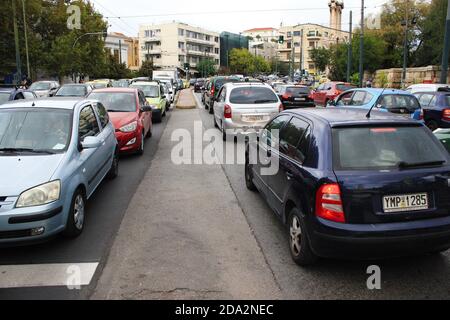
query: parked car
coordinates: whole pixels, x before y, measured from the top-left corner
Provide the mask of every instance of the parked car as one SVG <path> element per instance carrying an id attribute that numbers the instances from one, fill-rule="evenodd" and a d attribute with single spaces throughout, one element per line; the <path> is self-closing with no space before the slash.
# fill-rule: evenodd
<path id="1" fill-rule="evenodd" d="M 279 89 L 281 86 L 285 86 L 286 84 L 285 82 L 281 81 L 275 81 L 271 83 L 272 88 L 274 89 L 277 94 L 279 94 Z"/>
<path id="2" fill-rule="evenodd" d="M 231 77 L 215 77 L 210 80 L 210 81 L 205 98 L 205 104 L 207 109 L 209 109 L 209 114 L 213 114 L 214 101 L 218 98 L 218 94 L 223 85 L 227 83 L 239 82 L 241 81 L 237 78 Z"/>
<path id="3" fill-rule="evenodd" d="M 201 96 L 202 103 L 205 107 L 206 108 L 207 108 L 205 100 L 207 93 L 209 90 L 210 79 L 206 79 L 205 81 L 201 95 L 202 97 Z"/>
<path id="4" fill-rule="evenodd" d="M 166 99 L 166 108 L 169 112 L 171 105 L 171 104 L 174 100 L 175 93 L 174 95 L 173 90 L 169 83 L 164 83 L 163 86 L 164 92 Z"/>
<path id="5" fill-rule="evenodd" d="M 121 79 L 119 80 L 113 80 L 112 83 L 112 87 L 124 88 L 128 88 L 130 84 L 131 80 L 127 79 Z"/>
<path id="6" fill-rule="evenodd" d="M 52 97 L 60 87 L 60 84 L 56 81 L 37 81 L 39 82 L 34 82 L 29 88 L 29 90 L 34 92 L 38 97 Z"/>
<path id="7" fill-rule="evenodd" d="M 134 88 L 142 90 L 144 94 L 147 101 L 152 108 L 152 117 L 154 122 L 161 122 L 162 118 L 166 116 L 167 105 L 167 101 L 166 97 L 164 93 L 164 89 L 163 85 L 158 82 L 133 82 L 130 86 L 130 88 Z"/>
<path id="8" fill-rule="evenodd" d="M 99 89 L 108 88 L 113 86 L 112 80 L 108 79 L 96 79 L 98 80 L 94 80 L 86 83 L 90 84 L 94 89 Z"/>
<path id="9" fill-rule="evenodd" d="M 66 84 L 62 86 L 61 86 L 57 92 L 56 91 L 55 97 L 85 97 L 92 92 L 93 88 L 90 84 Z"/>
<path id="10" fill-rule="evenodd" d="M 315 106 L 327 106 L 328 102 L 333 100 L 342 93 L 348 90 L 352 89 L 356 87 L 348 83 L 340 82 L 327 82 L 322 84 L 314 91 L 312 95 L 314 102 Z"/>
<path id="11" fill-rule="evenodd" d="M 438 129 L 434 131 L 434 133 L 436 136 L 441 142 L 450 154 L 450 129 Z"/>
<path id="12" fill-rule="evenodd" d="M 0 105 L 1 105 L 10 101 L 19 100 L 26 100 L 35 99 L 38 97 L 37 96 L 34 92 L 29 90 L 19 89 L 14 86 L 1 86 L 0 89 Z"/>
<path id="13" fill-rule="evenodd" d="M 278 97 L 274 91 L 270 86 L 260 83 L 227 83 L 221 89 L 218 94 L 217 101 L 214 105 L 213 111 L 214 113 L 214 125 L 221 130 L 224 141 L 228 135 L 235 136 L 239 134 L 245 134 L 252 131 L 259 132 L 273 116 L 277 115 L 282 109 L 282 105 Z"/>
<path id="14" fill-rule="evenodd" d="M 197 93 L 202 91 L 203 89 L 204 83 L 205 85 L 205 80 L 203 79 L 197 79 L 197 80 L 194 85 L 194 92 L 196 92 Z"/>
<path id="15" fill-rule="evenodd" d="M 107 89 L 101 89 L 95 90 L 87 97 L 92 100 L 98 100 L 104 105 L 115 128 L 115 132 L 118 143 L 120 153 L 136 153 L 140 155 L 144 155 L 145 139 L 151 137 L 152 133 L 152 109 L 146 100 L 144 93 L 140 89 L 126 88 L 111 88 Z"/>
<path id="16" fill-rule="evenodd" d="M 407 91 L 413 94 L 421 92 L 435 92 L 439 90 L 440 89 L 444 89 L 450 90 L 450 86 L 447 84 L 416 84 L 408 87 L 406 90 Z"/>
<path id="17" fill-rule="evenodd" d="M 333 101 L 329 101 L 328 106 L 362 108 L 368 110 L 372 108 L 380 111 L 401 114 L 419 121 L 423 119 L 422 109 L 421 108 L 419 102 L 415 96 L 405 91 L 392 89 L 366 88 L 349 90 L 340 95 Z"/>
<path id="18" fill-rule="evenodd" d="M 302 86 L 298 85 L 294 86 L 288 85 L 278 86 L 278 95 L 285 109 L 295 108 L 300 107 L 315 107 L 313 98 L 312 100 L 310 89 L 306 86 Z"/>
<path id="19" fill-rule="evenodd" d="M 311 108 L 285 111 L 268 123 L 260 135 L 259 142 L 250 140 L 246 148 L 245 182 L 250 190 L 259 190 L 279 218 L 288 225 L 290 249 L 293 260 L 300 265 L 307 265 L 316 261 L 317 257 L 363 259 L 372 259 L 444 251 L 450 247 L 450 156 L 440 142 L 422 123 L 397 115 L 374 111 L 370 119 L 366 118 L 366 110 L 352 108 Z M 261 174 L 263 167 L 278 160 L 279 168 L 274 175 Z M 250 161 L 251 152 L 259 152 L 260 161 Z M 280 130 L 278 135 L 272 135 L 274 129 Z"/>
<path id="20" fill-rule="evenodd" d="M 423 117 L 426 124 L 429 128 L 433 131 L 439 128 L 450 128 L 450 89 L 439 89 L 439 91 L 433 92 L 421 92 L 413 94 L 418 98 L 423 111 Z"/>
<path id="21" fill-rule="evenodd" d="M 69 237 L 75 237 L 81 234 L 85 226 L 86 202 L 105 178 L 115 178 L 118 173 L 118 149 L 113 126 L 109 121 L 105 108 L 98 102 L 75 99 L 71 100 L 55 98 L 49 99 L 34 100 L 32 106 L 27 102 L 15 102 L 0 106 L 0 174 L 2 178 L 0 184 L 0 243 L 11 243 L 43 240 L 60 232 Z"/>

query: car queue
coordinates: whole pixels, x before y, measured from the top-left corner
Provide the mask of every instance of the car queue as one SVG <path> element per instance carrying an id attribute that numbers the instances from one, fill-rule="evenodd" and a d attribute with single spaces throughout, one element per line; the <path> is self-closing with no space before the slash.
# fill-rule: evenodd
<path id="1" fill-rule="evenodd" d="M 100 89 L 95 89 L 90 83 L 66 84 L 46 93 L 46 97 L 38 98 L 34 91 L 19 89 L 14 87 L 0 88 L 0 175 L 4 178 L 0 184 L 0 244 L 24 244 L 44 241 L 59 233 L 72 238 L 79 236 L 85 227 L 86 203 L 104 179 L 114 179 L 119 173 L 119 155 L 130 154 L 143 155 L 146 140 L 152 136 L 153 122 L 160 122 L 170 109 L 172 103 L 166 97 L 164 84 L 157 81 L 122 82 L 116 87 L 109 86 L 110 81 L 103 80 L 95 83 L 107 84 Z M 44 82 L 45 86 L 38 83 L 34 88 L 51 88 L 52 82 Z"/>
<path id="2" fill-rule="evenodd" d="M 246 155 L 244 178 L 247 189 L 259 192 L 286 228 L 292 260 L 302 266 L 313 264 L 320 258 L 373 259 L 443 252 L 450 248 L 450 147 L 450 133 L 447 128 L 430 131 L 431 105 L 441 117 L 438 121 L 446 121 L 449 91 L 442 87 L 427 93 L 389 89 L 357 88 L 344 83 L 325 84 L 316 90 L 310 90 L 307 86 L 276 82 L 276 89 L 269 84 L 251 80 L 244 81 L 231 77 L 213 77 L 199 84 L 202 103 L 213 116 L 214 126 L 220 130 L 225 141 L 227 136 L 246 135 L 257 132 L 258 139 L 245 139 Z M 261 174 L 263 168 L 275 160 L 280 169 L 273 175 Z M 258 154 L 257 164 L 250 161 L 250 154 Z M 318 99 L 324 102 L 323 107 L 315 108 Z M 278 130 L 278 135 L 273 135 L 273 130 Z"/>

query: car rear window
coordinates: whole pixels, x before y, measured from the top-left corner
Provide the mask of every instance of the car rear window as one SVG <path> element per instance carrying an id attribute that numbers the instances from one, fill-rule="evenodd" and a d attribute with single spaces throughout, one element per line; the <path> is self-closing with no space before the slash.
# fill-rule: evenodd
<path id="1" fill-rule="evenodd" d="M 134 93 L 129 93 L 107 92 L 94 92 L 89 95 L 89 98 L 100 101 L 106 108 L 110 112 L 137 112 L 136 97 Z"/>
<path id="2" fill-rule="evenodd" d="M 384 95 L 380 100 L 378 104 L 384 107 L 389 110 L 390 109 L 407 109 L 412 112 L 420 108 L 419 102 L 418 101 L 416 97 L 412 95 L 405 95 L 387 94 L 389 95 Z"/>
<path id="3" fill-rule="evenodd" d="M 217 80 L 216 80 L 214 85 L 216 90 L 220 90 L 224 84 L 234 82 L 241 82 L 237 79 L 219 79 Z"/>
<path id="4" fill-rule="evenodd" d="M 447 108 L 448 107 L 450 106 L 450 95 L 445 95 L 444 100 L 444 104 Z"/>
<path id="5" fill-rule="evenodd" d="M 392 169 L 404 167 L 411 167 L 411 165 L 435 162 L 447 162 L 448 157 L 437 139 L 430 135 L 425 127 L 417 126 L 406 126 L 402 127 L 357 127 L 339 128 L 333 129 L 333 165 L 335 170 L 375 170 Z"/>
<path id="6" fill-rule="evenodd" d="M 297 95 L 308 94 L 310 93 L 308 88 L 306 87 L 289 87 L 286 89 L 286 93 L 289 93 L 293 95 Z"/>
<path id="7" fill-rule="evenodd" d="M 8 92 L 0 92 L 0 104 L 3 104 L 9 101 L 10 93 Z"/>
<path id="8" fill-rule="evenodd" d="M 240 87 L 232 90 L 230 96 L 230 103 L 235 104 L 257 104 L 276 103 L 278 102 L 278 98 L 276 94 L 270 89 L 266 87 Z"/>
<path id="9" fill-rule="evenodd" d="M 349 84 L 337 84 L 336 87 L 337 90 L 341 91 L 345 91 L 349 90 L 354 89 L 357 87 Z"/>

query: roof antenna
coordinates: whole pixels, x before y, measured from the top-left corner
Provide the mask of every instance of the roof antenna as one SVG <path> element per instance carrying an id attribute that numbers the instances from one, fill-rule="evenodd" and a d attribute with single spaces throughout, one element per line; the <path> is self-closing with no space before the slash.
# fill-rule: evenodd
<path id="1" fill-rule="evenodd" d="M 375 102 L 374 104 L 370 109 L 366 116 L 367 119 L 370 119 L 371 115 L 371 113 L 373 109 L 378 103 L 378 102 L 383 95 L 386 89 L 386 87 L 384 87 L 379 97 Z"/>

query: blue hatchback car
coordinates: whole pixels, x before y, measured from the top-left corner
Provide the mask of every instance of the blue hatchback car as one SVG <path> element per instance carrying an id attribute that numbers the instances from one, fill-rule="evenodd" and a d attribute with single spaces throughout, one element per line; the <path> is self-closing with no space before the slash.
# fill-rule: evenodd
<path id="1" fill-rule="evenodd" d="M 248 142 L 246 148 L 245 182 L 249 190 L 259 190 L 279 218 L 289 227 L 290 251 L 295 262 L 300 265 L 312 264 L 319 257 L 327 257 L 369 259 L 444 251 L 450 248 L 450 156 L 438 139 L 421 122 L 384 112 L 373 111 L 369 120 L 365 117 L 368 111 L 354 108 L 318 108 L 283 112 L 267 124 L 257 140 Z M 271 173 L 268 167 L 278 162 L 279 168 Z M 258 161 L 251 161 L 253 154 L 258 154 Z"/>
<path id="2" fill-rule="evenodd" d="M 408 92 L 400 90 L 392 89 L 366 88 L 359 88 L 346 91 L 340 95 L 332 102 L 330 102 L 331 106 L 344 107 L 352 107 L 363 108 L 368 110 L 373 107 L 377 110 L 385 112 L 389 112 L 408 116 L 416 120 L 422 120 L 423 118 L 421 107 L 417 98 L 412 94 Z"/>
<path id="3" fill-rule="evenodd" d="M 22 102 L 14 102 L 0 106 L 0 244 L 40 241 L 61 232 L 70 237 L 77 237 L 84 228 L 86 202 L 106 176 L 113 178 L 118 174 L 118 149 L 113 126 L 104 107 L 97 101 L 53 98 Z"/>

